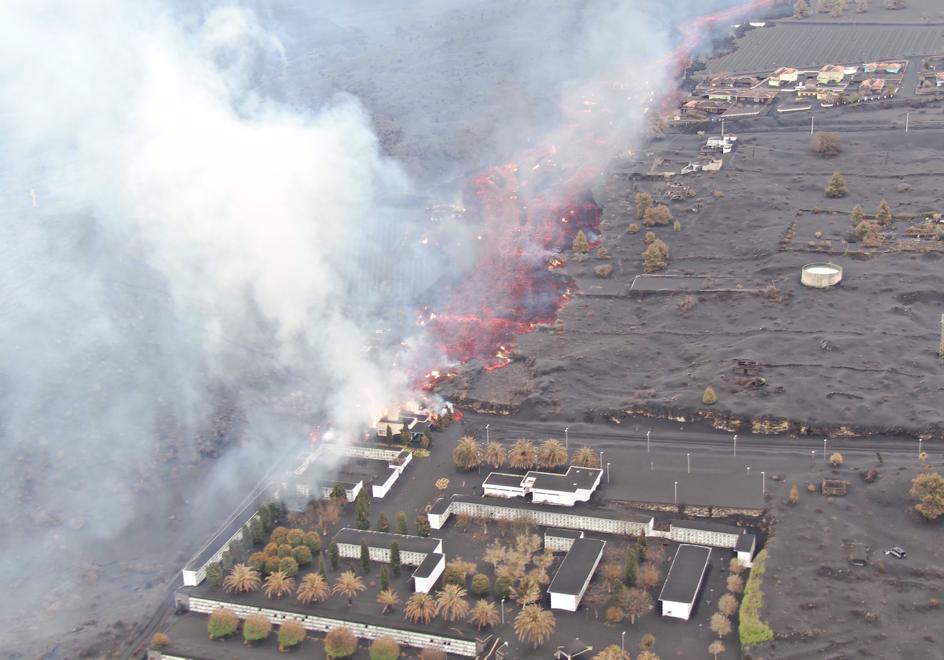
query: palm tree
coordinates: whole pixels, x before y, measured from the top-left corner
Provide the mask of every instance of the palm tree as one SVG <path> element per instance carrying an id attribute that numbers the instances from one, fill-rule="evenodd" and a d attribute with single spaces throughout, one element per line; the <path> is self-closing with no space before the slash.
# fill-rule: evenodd
<path id="1" fill-rule="evenodd" d="M 484 462 L 494 468 L 498 468 L 502 466 L 506 459 L 506 451 L 502 445 L 495 441 L 491 441 L 486 446 L 484 452 Z"/>
<path id="2" fill-rule="evenodd" d="M 524 439 L 520 439 L 515 442 L 510 451 L 508 457 L 509 464 L 512 468 L 525 470 L 533 468 L 536 464 L 537 450 L 535 446 L 530 440 Z"/>
<path id="3" fill-rule="evenodd" d="M 453 451 L 453 456 L 455 464 L 460 470 L 470 470 L 476 468 L 481 464 L 482 458 L 482 452 L 478 442 L 473 436 L 462 436 Z"/>
<path id="4" fill-rule="evenodd" d="M 436 600 L 436 615 L 442 614 L 444 620 L 450 622 L 463 618 L 469 613 L 469 605 L 465 598 L 468 593 L 464 587 L 454 584 L 446 584 L 443 589 L 438 592 Z"/>
<path id="5" fill-rule="evenodd" d="M 538 453 L 538 464 L 542 467 L 550 469 L 556 468 L 565 465 L 568 460 L 568 455 L 567 451 L 561 443 L 555 439 L 547 439 L 542 443 Z"/>
<path id="6" fill-rule="evenodd" d="M 296 594 L 297 598 L 302 604 L 307 605 L 313 602 L 321 602 L 327 599 L 331 593 L 331 589 L 323 575 L 318 572 L 307 574 L 303 577 Z"/>
<path id="7" fill-rule="evenodd" d="M 291 593 L 294 589 L 295 582 L 294 579 L 282 571 L 277 571 L 270 574 L 265 580 L 264 593 L 269 598 L 280 598 Z"/>
<path id="8" fill-rule="evenodd" d="M 520 641 L 532 644 L 536 648 L 549 639 L 556 628 L 556 619 L 552 612 L 544 609 L 537 604 L 524 606 L 514 620 L 514 629 Z"/>
<path id="9" fill-rule="evenodd" d="M 332 590 L 332 594 L 340 595 L 347 598 L 349 608 L 352 605 L 353 599 L 358 593 L 365 590 L 366 588 L 361 577 L 355 575 L 353 571 L 349 570 L 339 575 Z"/>
<path id="10" fill-rule="evenodd" d="M 400 598 L 395 590 L 388 588 L 379 592 L 376 601 L 383 606 L 382 614 L 386 614 L 395 606 L 400 603 Z"/>
<path id="11" fill-rule="evenodd" d="M 240 563 L 233 566 L 230 572 L 225 578 L 223 582 L 223 587 L 225 591 L 239 593 L 256 591 L 261 585 L 261 577 L 257 571 L 245 564 Z"/>
<path id="12" fill-rule="evenodd" d="M 477 630 L 481 631 L 483 627 L 491 627 L 498 623 L 500 618 L 495 604 L 483 599 L 479 599 L 471 609 L 466 620 L 476 626 Z"/>
<path id="13" fill-rule="evenodd" d="M 631 655 L 627 652 L 623 650 L 617 645 L 613 644 L 605 648 L 593 657 L 592 660 L 632 660 Z"/>
<path id="14" fill-rule="evenodd" d="M 575 466 L 593 468 L 599 467 L 599 457 L 598 453 L 589 447 L 583 446 L 575 450 L 571 458 L 571 464 Z"/>
<path id="15" fill-rule="evenodd" d="M 426 593 L 416 592 L 409 597 L 404 607 L 405 618 L 414 623 L 428 623 L 432 620 L 436 613 L 436 604 L 432 596 Z"/>

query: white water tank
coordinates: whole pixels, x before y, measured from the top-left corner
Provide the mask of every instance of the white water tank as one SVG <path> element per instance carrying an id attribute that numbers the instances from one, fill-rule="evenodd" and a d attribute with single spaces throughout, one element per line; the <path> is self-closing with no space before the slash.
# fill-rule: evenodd
<path id="1" fill-rule="evenodd" d="M 837 284 L 841 281 L 843 271 L 841 266 L 830 262 L 812 263 L 803 266 L 801 272 L 801 283 L 807 287 L 818 288 L 828 288 Z"/>

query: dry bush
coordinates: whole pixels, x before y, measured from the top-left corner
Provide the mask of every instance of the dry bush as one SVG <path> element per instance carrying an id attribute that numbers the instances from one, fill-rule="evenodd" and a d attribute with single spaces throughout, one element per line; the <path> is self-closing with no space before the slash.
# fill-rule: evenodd
<path id="1" fill-rule="evenodd" d="M 871 468 L 861 473 L 861 478 L 867 483 L 873 483 L 878 479 L 880 474 L 878 470 L 874 468 Z"/>
<path id="2" fill-rule="evenodd" d="M 688 312 L 695 308 L 697 302 L 694 296 L 690 295 L 685 295 L 682 299 L 678 305 L 679 310 L 683 312 Z"/>
<path id="3" fill-rule="evenodd" d="M 713 197 L 717 198 L 715 199 L 720 199 L 725 197 L 724 193 L 720 190 L 716 190 L 712 192 Z"/>
<path id="4" fill-rule="evenodd" d="M 602 264 L 594 267 L 594 273 L 597 278 L 606 279 L 612 276 L 613 271 L 613 267 L 609 264 Z"/>
<path id="5" fill-rule="evenodd" d="M 666 225 L 672 223 L 674 219 L 668 206 L 659 204 L 651 207 L 646 210 L 643 217 L 643 225 L 647 226 Z"/>
<path id="6" fill-rule="evenodd" d="M 912 185 L 905 183 L 900 183 L 895 188 L 896 192 L 900 193 L 904 193 L 912 191 Z"/>
<path id="7" fill-rule="evenodd" d="M 632 234 L 639 233 L 640 229 L 639 225 L 635 223 L 632 223 L 628 226 L 627 233 Z"/>
<path id="8" fill-rule="evenodd" d="M 840 136 L 836 133 L 830 132 L 817 132 L 811 139 L 811 146 L 816 153 L 823 157 L 832 157 L 838 155 L 842 150 L 842 145 Z"/>
<path id="9" fill-rule="evenodd" d="M 600 246 L 596 252 L 596 257 L 600 259 L 610 259 L 610 254 L 606 247 Z"/>
<path id="10" fill-rule="evenodd" d="M 158 632 L 153 635 L 151 639 L 150 646 L 153 649 L 160 649 L 165 647 L 170 644 L 170 639 L 166 634 Z"/>

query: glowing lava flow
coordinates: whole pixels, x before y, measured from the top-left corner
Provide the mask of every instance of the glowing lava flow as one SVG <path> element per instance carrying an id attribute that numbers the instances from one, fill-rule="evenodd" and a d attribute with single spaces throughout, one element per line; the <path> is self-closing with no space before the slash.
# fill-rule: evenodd
<path id="1" fill-rule="evenodd" d="M 602 211 L 590 196 L 589 187 L 600 168 L 588 165 L 570 168 L 560 165 L 557 149 L 553 146 L 522 158 L 522 164 L 502 164 L 469 180 L 464 194 L 468 220 L 478 224 L 481 241 L 476 267 L 455 287 L 445 307 L 435 312 L 424 310 L 418 322 L 428 327 L 451 361 L 466 363 L 477 359 L 486 371 L 508 365 L 516 336 L 533 331 L 536 326 L 555 322 L 559 311 L 575 287 L 570 277 L 556 269 L 565 264 L 562 253 L 581 229 L 592 243 L 596 243 Z M 690 54 L 712 26 L 728 23 L 745 13 L 771 6 L 782 0 L 755 0 L 693 19 L 680 27 L 681 41 L 659 64 L 669 69 L 670 75 L 683 72 Z M 599 115 L 607 110 L 595 93 L 568 113 L 566 132 L 584 147 L 584 153 L 600 152 L 610 141 L 597 133 L 601 123 Z M 425 376 L 428 388 L 452 374 L 434 371 Z M 622 89 L 622 84 L 599 85 L 600 96 Z"/>

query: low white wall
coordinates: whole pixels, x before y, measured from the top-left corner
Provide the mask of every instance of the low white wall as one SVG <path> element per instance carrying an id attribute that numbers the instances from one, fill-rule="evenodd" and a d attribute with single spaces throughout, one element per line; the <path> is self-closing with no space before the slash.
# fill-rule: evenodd
<path id="1" fill-rule="evenodd" d="M 448 637 L 368 624 L 350 620 L 336 619 L 324 616 L 307 615 L 216 600 L 189 597 L 189 609 L 193 612 L 208 614 L 222 607 L 229 609 L 242 619 L 254 614 L 264 614 L 272 623 L 277 625 L 289 620 L 297 621 L 309 630 L 324 632 L 334 627 L 346 627 L 361 639 L 372 640 L 382 636 L 390 636 L 400 644 L 417 648 L 431 647 L 440 649 L 447 653 L 470 657 L 476 655 L 476 643 L 472 640 Z"/>

